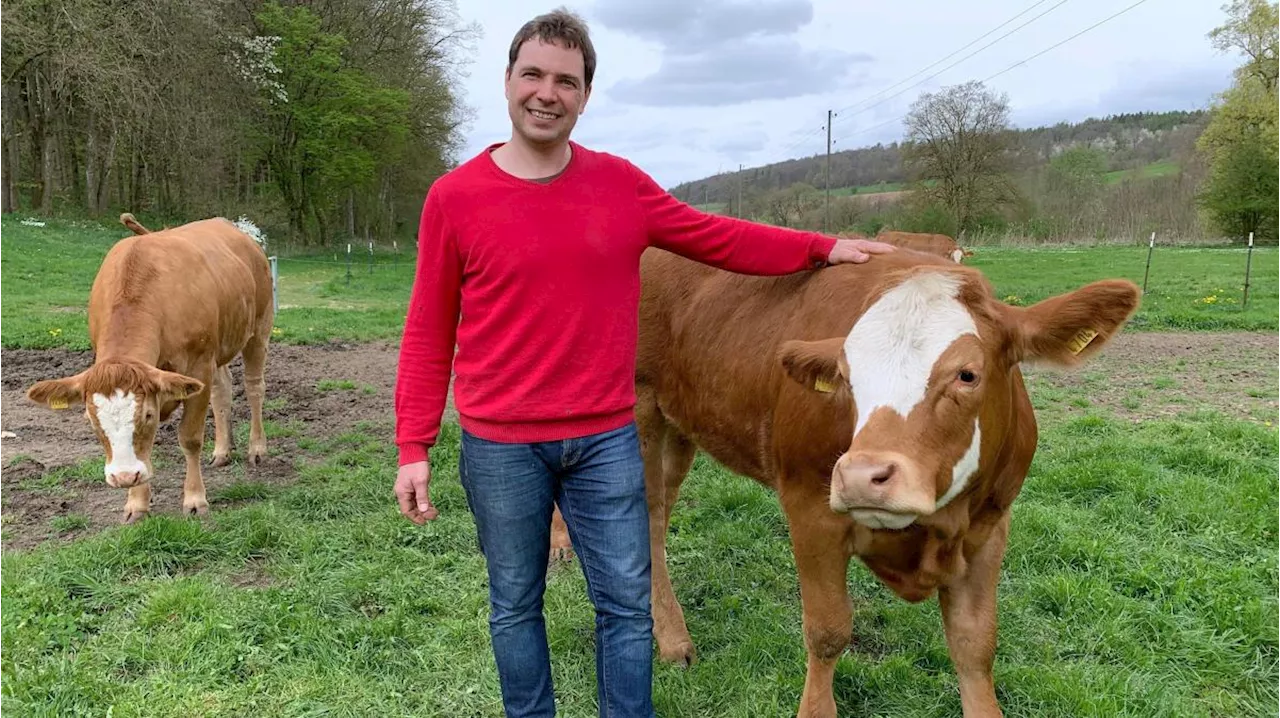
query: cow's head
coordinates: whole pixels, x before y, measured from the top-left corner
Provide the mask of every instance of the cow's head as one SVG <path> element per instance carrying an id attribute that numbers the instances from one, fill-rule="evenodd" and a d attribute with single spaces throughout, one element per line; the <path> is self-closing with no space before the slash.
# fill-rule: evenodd
<path id="1" fill-rule="evenodd" d="M 848 446 L 832 468 L 830 508 L 872 528 L 900 529 L 942 508 L 962 492 L 979 469 L 986 434 L 1007 431 L 1017 364 L 1027 360 L 1072 367 L 1097 353 L 1120 329 L 1139 305 L 1140 292 L 1133 283 L 1122 280 L 1100 281 L 1022 309 L 997 301 L 988 283 L 977 271 L 963 267 L 931 264 L 893 272 L 883 291 L 874 294 L 848 334 L 819 341 L 785 341 L 779 356 L 790 377 L 831 400 L 848 404 L 854 429 Z M 1000 446 L 1002 437 L 990 436 L 992 448 Z"/>
<path id="2" fill-rule="evenodd" d="M 175 408 L 178 401 L 204 390 L 204 384 L 198 380 L 136 362 L 102 362 L 75 376 L 43 381 L 31 386 L 27 393 L 29 399 L 53 409 L 63 409 L 82 404 L 91 426 L 105 451 L 105 479 L 111 487 L 126 488 L 148 482 L 152 475 L 151 452 L 158 424 Z"/>

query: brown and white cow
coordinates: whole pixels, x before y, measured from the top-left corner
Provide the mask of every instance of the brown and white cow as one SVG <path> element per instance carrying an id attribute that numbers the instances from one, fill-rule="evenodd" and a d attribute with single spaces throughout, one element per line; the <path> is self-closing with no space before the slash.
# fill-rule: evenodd
<path id="1" fill-rule="evenodd" d="M 215 422 L 214 466 L 229 461 L 231 380 L 228 363 L 243 354 L 246 391 L 252 416 L 247 460 L 255 465 L 265 457 L 266 445 L 261 416 L 265 390 L 264 369 L 274 310 L 269 262 L 261 248 L 231 222 L 222 218 L 204 220 L 152 233 L 127 214 L 120 218 L 137 235 L 120 240 L 106 255 L 91 289 L 88 304 L 89 337 L 95 354 L 93 366 L 76 376 L 42 381 L 29 388 L 28 398 L 57 410 L 84 403 L 86 415 L 105 452 L 105 478 L 109 486 L 129 489 L 123 520 L 133 522 L 148 515 L 150 508 L 151 453 L 158 425 L 182 402 L 183 410 L 178 436 L 187 463 L 182 506 L 187 514 L 206 514 L 208 506 L 200 465 L 206 418 L 212 397 Z"/>
<path id="2" fill-rule="evenodd" d="M 875 240 L 896 246 L 920 251 L 950 259 L 958 264 L 962 262 L 964 257 L 973 256 L 972 251 L 966 250 L 961 247 L 950 237 L 944 234 L 919 233 L 885 230 L 876 235 Z"/>
<path id="3" fill-rule="evenodd" d="M 1018 366 L 1024 361 L 1074 366 L 1100 351 L 1138 307 L 1140 291 L 1127 280 L 1103 280 L 1023 309 L 1001 303 L 979 271 L 917 252 L 895 252 L 861 265 L 842 265 L 780 278 L 751 277 L 715 270 L 658 250 L 649 250 L 642 259 L 643 281 L 636 380 L 637 406 L 650 515 L 655 636 L 663 660 L 692 664 L 696 653 L 666 567 L 665 535 L 678 491 L 699 448 L 729 469 L 775 489 L 788 522 L 800 581 L 808 665 L 799 716 L 836 716 L 832 685 L 835 663 L 850 641 L 852 613 L 845 572 L 855 555 L 895 594 L 914 603 L 937 593 L 965 716 L 1000 715 L 992 678 L 996 638 L 996 587 L 1009 528 L 1010 506 L 1019 492 L 1036 448 L 1037 425 Z"/>

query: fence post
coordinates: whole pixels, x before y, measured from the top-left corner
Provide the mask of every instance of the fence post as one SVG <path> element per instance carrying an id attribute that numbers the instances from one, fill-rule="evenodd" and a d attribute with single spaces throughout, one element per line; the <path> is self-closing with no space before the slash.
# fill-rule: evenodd
<path id="1" fill-rule="evenodd" d="M 278 293 L 278 256 L 269 256 L 272 281 L 273 297 L 273 312 L 278 312 L 279 308 Z"/>
<path id="2" fill-rule="evenodd" d="M 346 284 L 349 288 L 351 279 L 351 243 L 347 243 L 346 266 Z"/>
<path id="3" fill-rule="evenodd" d="M 1152 231 L 1149 242 L 1149 249 L 1146 262 L 1146 269 L 1144 273 L 1143 292 L 1144 297 L 1147 292 L 1147 283 L 1156 233 Z"/>
<path id="4" fill-rule="evenodd" d="M 394 266 L 398 267 L 399 255 L 398 249 L 398 245 L 397 241 L 393 240 L 393 260 Z"/>
<path id="5" fill-rule="evenodd" d="M 373 272 L 373 244 L 371 240 L 368 244 L 368 272 L 371 276 Z"/>
<path id="6" fill-rule="evenodd" d="M 1248 244 L 1246 268 L 1242 305 L 1242 309 L 1247 307 L 1250 283 L 1251 257 L 1254 244 L 1254 233 L 1250 231 L 1248 239 Z"/>

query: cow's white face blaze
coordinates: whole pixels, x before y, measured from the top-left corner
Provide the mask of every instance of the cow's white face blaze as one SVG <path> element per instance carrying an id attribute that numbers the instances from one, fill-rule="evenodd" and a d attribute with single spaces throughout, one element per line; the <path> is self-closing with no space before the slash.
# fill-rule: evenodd
<path id="1" fill-rule="evenodd" d="M 843 358 L 857 416 L 850 449 L 839 458 L 833 471 L 830 502 L 833 510 L 847 513 L 857 521 L 874 528 L 900 529 L 910 525 L 920 515 L 934 513 L 960 494 L 978 468 L 981 440 L 977 401 L 968 401 L 980 382 L 982 351 L 977 324 L 959 296 L 964 277 L 944 272 L 923 272 L 912 275 L 883 294 L 859 319 L 843 343 Z M 931 404 L 949 402 L 942 416 Z"/>
<path id="2" fill-rule="evenodd" d="M 135 424 L 142 408 L 138 397 L 132 392 L 117 389 L 110 396 L 95 392 L 91 398 L 95 410 L 90 413 L 91 422 L 95 423 L 102 435 L 107 455 L 104 471 L 107 483 L 114 487 L 127 487 L 150 480 L 150 470 L 135 449 Z"/>

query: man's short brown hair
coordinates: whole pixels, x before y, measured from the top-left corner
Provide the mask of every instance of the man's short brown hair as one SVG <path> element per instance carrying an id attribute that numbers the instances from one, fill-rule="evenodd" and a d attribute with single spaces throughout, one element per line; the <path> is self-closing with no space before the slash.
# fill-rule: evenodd
<path id="1" fill-rule="evenodd" d="M 536 38 L 547 43 L 557 43 L 570 50 L 579 49 L 584 57 L 584 80 L 587 87 L 591 86 L 596 65 L 596 55 L 590 39 L 586 24 L 579 16 L 561 7 L 547 13 L 536 17 L 526 23 L 516 34 L 510 46 L 509 51 L 507 71 L 510 72 L 524 43 Z"/>

